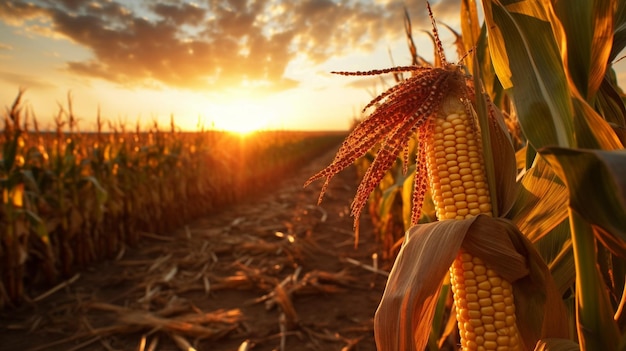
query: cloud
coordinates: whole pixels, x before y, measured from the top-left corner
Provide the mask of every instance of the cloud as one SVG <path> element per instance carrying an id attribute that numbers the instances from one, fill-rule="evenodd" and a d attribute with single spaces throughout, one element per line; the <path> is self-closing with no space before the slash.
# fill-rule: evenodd
<path id="1" fill-rule="evenodd" d="M 196 3 L 179 0 L 164 0 L 149 2 L 136 2 L 116 0 L 38 0 L 5 0 L 0 3 L 0 19 L 9 25 L 23 27 L 30 33 L 65 38 L 90 50 L 93 56 L 87 60 L 66 62 L 66 69 L 74 74 L 106 80 L 128 86 L 167 86 L 205 90 L 213 90 L 243 86 L 258 87 L 264 91 L 275 91 L 293 88 L 299 83 L 284 76 L 286 66 L 297 55 L 304 55 L 313 63 L 320 63 L 335 55 L 345 55 L 357 50 L 371 50 L 381 38 L 390 39 L 403 35 L 403 2 L 378 3 L 373 1 L 354 0 L 344 1 L 318 0 L 289 1 L 283 0 L 206 0 Z M 419 9 L 414 19 L 422 21 L 426 13 L 422 0 L 406 1 L 408 9 Z"/>
<path id="2" fill-rule="evenodd" d="M 152 4 L 151 8 L 154 12 L 156 14 L 162 17 L 163 19 L 171 21 L 177 25 L 189 24 L 196 25 L 200 25 L 205 18 L 205 10 L 196 5 L 186 3 L 179 5 L 175 5 L 162 3 Z"/>
<path id="3" fill-rule="evenodd" d="M 0 71 L 0 80 L 7 82 L 11 85 L 31 89 L 31 88 L 40 89 L 52 89 L 56 87 L 54 85 L 47 82 L 36 77 L 31 76 L 27 75 L 16 74 L 12 72 Z"/>

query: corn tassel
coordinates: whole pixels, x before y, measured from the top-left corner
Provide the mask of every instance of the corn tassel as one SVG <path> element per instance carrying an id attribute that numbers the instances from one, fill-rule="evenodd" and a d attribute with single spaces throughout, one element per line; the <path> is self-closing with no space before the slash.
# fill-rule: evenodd
<path id="1" fill-rule="evenodd" d="M 485 174 L 480 135 L 475 118 L 469 118 L 467 110 L 461 100 L 451 93 L 443 102 L 436 116 L 431 122 L 431 132 L 427 134 L 426 153 L 428 174 L 437 215 L 440 220 L 469 218 L 481 214 L 492 216 L 491 200 Z M 521 350 L 520 337 L 516 324 L 515 307 L 510 283 L 502 278 L 479 258 L 475 257 L 461 249 L 450 270 L 452 287 L 462 350 Z"/>

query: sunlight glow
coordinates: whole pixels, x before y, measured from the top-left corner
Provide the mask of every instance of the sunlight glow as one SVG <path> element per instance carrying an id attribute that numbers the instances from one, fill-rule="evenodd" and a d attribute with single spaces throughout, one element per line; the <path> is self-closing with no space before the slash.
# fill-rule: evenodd
<path id="1" fill-rule="evenodd" d="M 271 106 L 261 100 L 254 99 L 246 100 L 240 100 L 234 99 L 231 101 L 211 107 L 210 117 L 216 129 L 233 132 L 244 135 L 248 134 L 271 127 L 276 116 Z"/>

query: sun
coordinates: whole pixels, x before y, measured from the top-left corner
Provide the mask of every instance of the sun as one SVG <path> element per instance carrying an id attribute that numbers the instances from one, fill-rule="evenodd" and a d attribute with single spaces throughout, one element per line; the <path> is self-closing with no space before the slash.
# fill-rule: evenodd
<path id="1" fill-rule="evenodd" d="M 272 121 L 276 118 L 274 109 L 266 102 L 261 99 L 233 99 L 213 106 L 213 114 L 212 118 L 216 129 L 236 133 L 242 135 L 247 135 L 262 130 L 270 128 Z"/>

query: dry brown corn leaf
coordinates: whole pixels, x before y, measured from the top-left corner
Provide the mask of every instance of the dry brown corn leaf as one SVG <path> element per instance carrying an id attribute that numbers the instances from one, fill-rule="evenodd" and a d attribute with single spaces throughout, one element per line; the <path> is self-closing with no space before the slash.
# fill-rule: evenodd
<path id="1" fill-rule="evenodd" d="M 192 346 L 183 336 L 177 334 L 171 333 L 170 336 L 178 348 L 182 351 L 196 351 L 197 349 Z"/>
<path id="2" fill-rule="evenodd" d="M 274 288 L 275 297 L 275 301 L 280 305 L 283 312 L 285 316 L 287 326 L 290 330 L 298 324 L 298 316 L 292 301 L 290 297 L 285 290 L 284 287 L 279 284 Z"/>
<path id="3" fill-rule="evenodd" d="M 501 218 L 493 218 L 481 215 L 476 217 L 471 229 L 466 236 L 463 246 L 469 253 L 482 259 L 500 275 L 513 284 L 518 328 L 526 345 L 534 345 L 538 339 L 547 337 L 568 338 L 567 314 L 560 295 L 547 266 L 532 244 L 509 219 Z"/>
<path id="4" fill-rule="evenodd" d="M 493 269 L 503 278 L 510 282 L 514 282 L 519 279 L 525 276 L 529 273 L 526 260 L 517 250 L 510 238 L 515 233 L 522 235 L 512 223 L 503 219 L 494 218 L 484 215 L 480 215 L 472 219 L 471 229 L 467 233 L 464 241 L 462 245 L 466 251 L 474 256 L 481 258 L 487 265 Z"/>
<path id="5" fill-rule="evenodd" d="M 471 220 L 452 220 L 425 224 L 414 226 L 407 231 L 404 242 L 391 271 L 382 299 L 375 315 L 375 333 L 378 351 L 423 350 L 427 342 L 431 329 L 431 323 L 442 282 L 458 252 L 464 237 L 471 224 Z"/>
<path id="6" fill-rule="evenodd" d="M 567 320 L 562 302 L 546 266 L 530 243 L 510 220 L 481 215 L 465 220 L 453 220 L 417 225 L 408 230 L 405 241 L 391 271 L 384 294 L 375 316 L 375 332 L 378 351 L 423 350 L 429 338 L 434 310 L 442 283 L 461 246 L 472 255 L 479 257 L 500 275 L 513 283 L 518 321 L 518 327 L 526 345 L 533 345 L 542 337 L 566 337 L 567 333 L 563 321 Z"/>

